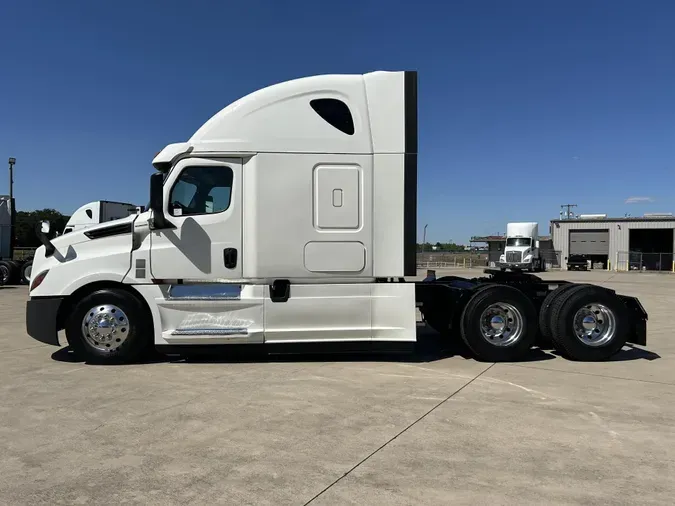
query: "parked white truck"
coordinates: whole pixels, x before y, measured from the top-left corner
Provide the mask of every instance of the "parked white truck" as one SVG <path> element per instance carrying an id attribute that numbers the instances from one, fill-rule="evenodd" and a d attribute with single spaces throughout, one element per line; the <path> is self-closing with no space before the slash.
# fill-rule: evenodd
<path id="1" fill-rule="evenodd" d="M 119 202 L 107 201 L 94 201 L 80 207 L 72 214 L 64 228 L 61 234 L 66 234 L 71 232 L 80 230 L 93 225 L 120 219 L 131 215 L 137 212 L 138 207 L 132 204 Z M 31 258 L 20 264 L 18 268 L 20 273 L 19 280 L 21 284 L 28 284 L 31 278 L 33 259 Z M 0 274 L 3 267 L 4 266 L 0 265 Z"/>
<path id="2" fill-rule="evenodd" d="M 135 205 L 128 203 L 109 201 L 95 201 L 84 205 L 79 208 L 72 214 L 64 228 L 63 234 L 83 229 L 92 225 L 106 222 L 121 219 L 136 213 L 137 209 Z"/>
<path id="3" fill-rule="evenodd" d="M 516 223 L 508 223 L 504 253 L 500 257 L 499 267 L 503 270 L 509 269 L 514 270 L 526 270 L 532 272 L 541 272 L 545 271 L 545 262 L 540 253 L 538 230 L 538 223 L 534 222 L 518 222 Z"/>
<path id="4" fill-rule="evenodd" d="M 424 281 L 408 282 L 403 277 L 416 275 L 417 119 L 417 72 L 375 72 L 362 75 L 324 75 L 297 79 L 258 90 L 224 108 L 204 124 L 187 142 L 167 145 L 152 161 L 158 172 L 150 177 L 150 210 L 51 239 L 47 222 L 40 233 L 44 245 L 36 252 L 26 316 L 27 334 L 42 342 L 59 345 L 58 331 L 63 329 L 72 350 L 89 361 L 136 361 L 154 347 L 169 354 L 208 349 L 209 345 L 261 345 L 270 352 L 289 344 L 313 344 L 322 349 L 372 348 L 382 344 L 415 347 L 417 307 L 429 325 L 444 334 L 460 336 L 479 360 L 493 361 L 514 360 L 527 354 L 539 335 L 550 337 L 560 351 L 577 360 L 600 360 L 615 354 L 626 342 L 646 344 L 646 314 L 637 299 L 596 286 L 544 281 L 532 275 L 487 270 L 488 276 L 471 279 L 429 276 Z"/>

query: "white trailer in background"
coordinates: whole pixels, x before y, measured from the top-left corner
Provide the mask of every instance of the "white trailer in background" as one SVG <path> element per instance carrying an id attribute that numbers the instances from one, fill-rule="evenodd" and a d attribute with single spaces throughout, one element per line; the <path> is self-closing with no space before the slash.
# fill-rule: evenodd
<path id="1" fill-rule="evenodd" d="M 110 201 L 101 201 L 89 202 L 77 209 L 71 216 L 64 228 L 63 234 L 65 234 L 97 224 L 120 219 L 127 217 L 137 212 L 137 208 L 134 204 Z"/>
<path id="2" fill-rule="evenodd" d="M 504 252 L 500 257 L 499 267 L 504 270 L 508 269 L 522 271 L 539 272 L 545 271 L 545 262 L 541 255 L 539 246 L 538 225 L 536 222 L 518 222 L 516 223 L 507 223 L 507 229 L 506 240 Z"/>
<path id="3" fill-rule="evenodd" d="M 341 350 L 400 345 L 415 347 L 417 307 L 429 325 L 445 335 L 458 335 L 481 361 L 515 360 L 527 353 L 539 334 L 550 336 L 561 351 L 574 358 L 595 360 L 610 357 L 627 342 L 646 343 L 646 314 L 635 297 L 622 296 L 602 287 L 545 281 L 530 275 L 489 271 L 489 276 L 471 279 L 430 276 L 423 282 L 407 282 L 404 276 L 416 276 L 417 114 L 417 72 L 375 72 L 363 75 L 321 75 L 289 81 L 258 90 L 226 107 L 205 123 L 187 142 L 167 145 L 152 161 L 158 171 L 151 178 L 149 211 L 49 239 L 49 223 L 44 223 L 41 246 L 36 253 L 26 316 L 28 334 L 39 341 L 59 345 L 58 332 L 62 328 L 72 349 L 87 359 L 100 361 L 139 360 L 153 347 L 168 353 L 185 353 L 217 347 L 261 346 L 270 352 L 294 343 Z"/>

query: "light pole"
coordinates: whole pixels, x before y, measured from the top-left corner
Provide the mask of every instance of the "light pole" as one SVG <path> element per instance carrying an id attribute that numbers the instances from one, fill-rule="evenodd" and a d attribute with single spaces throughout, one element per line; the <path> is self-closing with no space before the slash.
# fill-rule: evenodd
<path id="1" fill-rule="evenodd" d="M 9 179 L 10 223 L 10 239 L 9 243 L 10 249 L 10 260 L 12 257 L 14 252 L 15 240 L 15 208 L 13 194 L 13 169 L 16 162 L 16 158 L 10 156 L 8 161 L 9 165 Z"/>
<path id="2" fill-rule="evenodd" d="M 16 158 L 12 157 L 10 157 L 8 161 L 9 163 L 9 191 L 10 201 L 12 201 L 13 197 L 13 169 L 14 165 L 16 162 Z"/>
<path id="3" fill-rule="evenodd" d="M 422 252 L 426 251 L 425 250 L 426 240 L 426 232 L 428 225 L 429 224 L 425 224 L 423 231 L 423 235 Z"/>

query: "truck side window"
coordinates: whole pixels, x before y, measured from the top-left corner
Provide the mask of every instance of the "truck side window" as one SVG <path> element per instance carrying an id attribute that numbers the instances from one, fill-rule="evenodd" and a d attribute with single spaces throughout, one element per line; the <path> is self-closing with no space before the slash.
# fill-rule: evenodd
<path id="1" fill-rule="evenodd" d="M 174 184 L 170 192 L 169 209 L 172 216 L 181 216 L 218 213 L 226 210 L 230 207 L 233 178 L 233 172 L 229 167 L 215 166 L 191 166 L 183 169 Z"/>
<path id="2" fill-rule="evenodd" d="M 355 130 L 353 118 L 350 109 L 345 103 L 340 100 L 331 98 L 323 98 L 321 99 L 315 99 L 310 101 L 310 105 L 315 112 L 324 120 L 335 128 L 348 135 L 353 135 Z"/>

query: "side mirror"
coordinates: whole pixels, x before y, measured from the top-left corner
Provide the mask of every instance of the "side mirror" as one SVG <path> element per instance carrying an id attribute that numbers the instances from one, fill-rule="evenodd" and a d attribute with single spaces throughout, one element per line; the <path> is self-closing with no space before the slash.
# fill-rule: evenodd
<path id="1" fill-rule="evenodd" d="M 536 240 L 535 243 L 535 248 L 539 249 L 540 245 L 540 241 L 538 240 Z"/>
<path id="2" fill-rule="evenodd" d="M 157 229 L 171 228 L 170 224 L 167 221 L 163 211 L 163 191 L 164 175 L 158 172 L 152 174 L 150 180 L 150 201 L 149 206 L 153 213 L 153 223 L 152 228 Z"/>
<path id="3" fill-rule="evenodd" d="M 38 237 L 40 241 L 45 247 L 45 254 L 48 258 L 55 253 L 55 247 L 48 237 L 51 229 L 50 222 L 46 220 L 37 223 L 35 227 Z"/>
<path id="4" fill-rule="evenodd" d="M 49 235 L 51 227 L 50 226 L 50 222 L 47 220 L 40 222 L 40 231 L 42 234 Z"/>

